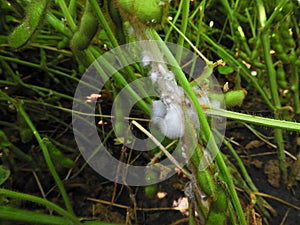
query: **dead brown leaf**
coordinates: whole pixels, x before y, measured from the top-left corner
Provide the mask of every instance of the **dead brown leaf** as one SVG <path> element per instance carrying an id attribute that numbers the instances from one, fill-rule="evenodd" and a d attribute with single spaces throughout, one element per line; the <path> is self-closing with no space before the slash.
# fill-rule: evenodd
<path id="1" fill-rule="evenodd" d="M 251 161 L 251 164 L 258 168 L 262 168 L 263 162 L 257 159 L 255 159 Z"/>
<path id="2" fill-rule="evenodd" d="M 272 159 L 267 162 L 264 167 L 264 173 L 267 175 L 269 184 L 276 188 L 279 188 L 280 186 L 280 172 L 278 160 L 276 160 Z"/>
<path id="3" fill-rule="evenodd" d="M 261 147 L 263 144 L 264 146 L 264 142 L 259 140 L 253 140 L 249 142 L 245 147 L 246 150 L 249 150 Z"/>

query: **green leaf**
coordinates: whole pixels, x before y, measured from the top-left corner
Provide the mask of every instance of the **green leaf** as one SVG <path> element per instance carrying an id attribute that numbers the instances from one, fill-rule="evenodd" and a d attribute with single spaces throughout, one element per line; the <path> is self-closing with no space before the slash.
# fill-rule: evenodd
<path id="1" fill-rule="evenodd" d="M 4 132 L 1 130 L 0 131 L 0 147 L 10 147 L 12 145 L 10 141 L 8 139 Z"/>
<path id="2" fill-rule="evenodd" d="M 10 174 L 10 170 L 6 169 L 5 167 L 1 165 L 0 168 L 0 185 L 1 185 L 9 178 Z"/>
<path id="3" fill-rule="evenodd" d="M 228 108 L 236 106 L 241 106 L 247 94 L 247 91 L 245 89 L 242 89 L 238 90 L 233 90 L 225 93 L 224 95 L 224 99 L 225 103 Z"/>
<path id="4" fill-rule="evenodd" d="M 227 65 L 223 66 L 218 66 L 217 68 L 219 73 L 225 75 L 229 74 L 233 72 L 234 72 L 234 68 L 233 68 L 229 66 L 225 66 Z"/>
<path id="5" fill-rule="evenodd" d="M 20 136 L 23 143 L 27 143 L 31 141 L 33 137 L 33 134 L 30 128 L 22 128 L 22 130 L 20 132 Z"/>
<path id="6" fill-rule="evenodd" d="M 67 168 L 71 168 L 75 166 L 75 164 L 73 160 L 65 156 L 62 152 L 62 151 L 57 148 L 53 144 L 49 139 L 45 138 L 43 140 L 47 147 L 49 151 L 49 153 L 54 163 L 55 161 L 55 166 L 58 168 L 63 168 L 61 167 Z"/>
<path id="7" fill-rule="evenodd" d="M 17 115 L 18 124 L 20 128 L 20 134 L 21 140 L 23 143 L 27 143 L 31 141 L 33 138 L 33 134 L 31 129 L 30 129 L 23 116 L 19 111 Z"/>

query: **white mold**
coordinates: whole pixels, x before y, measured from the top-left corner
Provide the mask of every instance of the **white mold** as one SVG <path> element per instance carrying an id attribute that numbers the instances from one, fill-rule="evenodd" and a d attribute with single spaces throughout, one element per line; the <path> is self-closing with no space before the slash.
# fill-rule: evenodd
<path id="1" fill-rule="evenodd" d="M 161 131 L 165 136 L 171 139 L 178 138 L 182 137 L 184 133 L 183 113 L 181 108 L 179 105 L 175 104 L 171 104 L 169 108 L 168 107 L 167 112 L 165 116 L 160 124 L 158 124 Z"/>
<path id="2" fill-rule="evenodd" d="M 153 101 L 152 106 L 152 118 L 157 118 L 155 117 L 163 118 L 166 114 L 166 107 L 163 103 L 163 102 L 159 100 L 157 101 Z"/>

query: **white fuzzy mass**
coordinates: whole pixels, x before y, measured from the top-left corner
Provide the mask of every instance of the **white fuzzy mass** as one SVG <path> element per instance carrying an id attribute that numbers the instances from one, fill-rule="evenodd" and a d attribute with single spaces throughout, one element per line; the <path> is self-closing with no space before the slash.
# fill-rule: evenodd
<path id="1" fill-rule="evenodd" d="M 180 106 L 176 104 L 171 104 L 167 110 L 167 112 L 158 125 L 162 133 L 167 137 L 171 139 L 178 138 L 182 137 L 184 133 L 184 117 L 183 112 Z"/>
<path id="2" fill-rule="evenodd" d="M 166 107 L 162 101 L 158 100 L 157 101 L 153 101 L 152 106 L 152 118 L 157 118 L 155 117 L 163 118 L 165 116 L 166 112 Z"/>

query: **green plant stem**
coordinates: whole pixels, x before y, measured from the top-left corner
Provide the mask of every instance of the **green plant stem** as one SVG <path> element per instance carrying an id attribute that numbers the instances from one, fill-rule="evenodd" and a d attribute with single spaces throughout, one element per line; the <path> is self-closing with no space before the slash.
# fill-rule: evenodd
<path id="1" fill-rule="evenodd" d="M 218 153 L 215 159 L 220 170 L 223 176 L 228 187 L 229 192 L 231 197 L 231 201 L 236 211 L 236 213 L 238 217 L 238 219 L 241 225 L 247 225 L 243 211 L 237 194 L 235 188 L 230 172 L 229 172 L 221 153 Z"/>
<path id="2" fill-rule="evenodd" d="M 88 0 L 92 6 L 95 11 L 97 17 L 104 29 L 113 47 L 118 51 L 119 44 L 114 34 L 111 29 L 111 27 L 107 21 L 101 10 L 97 1 L 98 0 Z M 132 81 L 136 79 L 136 77 L 133 71 L 130 67 L 131 66 L 125 66 L 125 68 L 124 69 L 128 72 L 123 76 L 127 77 Z M 120 60 L 123 65 L 127 65 L 126 60 L 121 51 L 120 54 L 118 54 Z"/>
<path id="3" fill-rule="evenodd" d="M 0 81 L 0 83 L 11 85 L 15 85 L 20 84 L 24 86 L 37 92 L 42 95 L 40 91 L 53 94 L 63 98 L 68 99 L 74 101 L 73 97 L 42 87 L 25 83 L 12 71 L 11 75 L 14 79 L 16 83 L 10 83 L 12 82 L 7 83 L 7 81 Z M 13 62 L 19 64 L 38 69 L 41 69 L 41 65 L 18 59 L 10 57 L 0 55 L 0 60 Z M 124 87 L 128 85 L 126 79 L 117 71 L 114 68 L 108 61 L 105 61 L 105 67 L 116 77 L 116 81 Z M 79 82 L 78 78 L 68 74 L 60 71 L 61 70 L 53 69 L 48 67 L 44 70 L 62 76 L 75 81 Z M 144 101 L 138 101 L 137 103 L 149 116 L 150 112 L 149 107 Z M 86 49 L 86 53 L 88 60 L 92 62 L 97 59 L 93 56 L 92 49 Z M 128 87 L 130 93 L 135 99 L 139 100 L 140 98 L 132 88 Z M 95 64 L 98 70 L 100 74 L 106 75 L 101 68 Z M 85 85 L 92 88 L 95 88 L 95 91 L 100 91 L 94 87 L 90 84 L 86 83 Z"/>
<path id="4" fill-rule="evenodd" d="M 205 112 L 209 115 L 225 117 L 227 118 L 245 122 L 255 124 L 261 126 L 265 126 L 275 128 L 279 128 L 294 131 L 300 132 L 300 123 L 276 119 L 267 118 L 251 115 L 249 115 L 242 113 L 219 109 L 215 109 L 211 108 Z"/>
<path id="5" fill-rule="evenodd" d="M 229 24 L 231 28 L 233 38 L 236 38 L 238 35 L 236 35 L 237 33 L 238 32 L 240 40 L 242 43 L 241 43 L 247 55 L 251 55 L 251 51 L 249 47 L 243 31 L 236 17 L 234 17 L 236 8 L 234 9 L 231 8 L 228 1 L 226 0 L 221 0 L 221 1 L 225 8 L 228 14 L 229 18 Z M 235 27 L 234 25 L 235 23 Z M 236 29 L 238 30 L 235 30 Z"/>
<path id="6" fill-rule="evenodd" d="M 64 49 L 58 49 L 55 47 L 45 45 L 37 43 L 31 43 L 30 46 L 32 47 L 48 50 L 58 53 L 62 54 L 64 56 L 71 57 L 73 56 L 72 52 Z M 58 68 L 63 71 L 67 71 L 65 70 L 67 69 L 59 67 L 61 68 Z M 48 38 L 55 38 L 52 36 L 50 37 Z M 49 62 L 48 65 L 50 64 L 51 65 Z"/>
<path id="7" fill-rule="evenodd" d="M 10 142 L 10 144 L 6 147 L 9 148 L 11 152 L 12 152 L 21 159 L 28 162 L 32 163 L 32 157 L 29 155 L 25 153 L 20 149 L 14 145 Z"/>
<path id="8" fill-rule="evenodd" d="M 71 221 L 75 224 L 77 225 L 81 225 L 81 224 L 78 218 L 71 213 L 67 211 L 55 204 L 45 199 L 35 196 L 23 193 L 13 191 L 1 188 L 0 189 L 0 195 L 2 195 L 13 198 L 25 200 L 37 203 L 45 206 L 55 211 L 59 214 L 63 216 Z"/>
<path id="9" fill-rule="evenodd" d="M 40 224 L 61 225 L 61 224 L 68 225 L 72 225 L 75 223 L 65 218 L 51 215 L 44 214 L 37 212 L 26 210 L 14 208 L 6 206 L 0 206 L 0 218 L 5 220 L 16 221 L 26 222 L 32 224 Z"/>
<path id="10" fill-rule="evenodd" d="M 121 84 L 121 87 L 126 87 L 130 94 L 130 96 L 137 100 L 137 105 L 149 115 L 150 115 L 150 111 L 149 107 L 144 100 L 141 100 L 141 98 L 139 96 L 128 84 L 126 80 L 122 74 L 117 71 L 116 70 L 111 64 L 110 62 L 105 59 L 105 57 L 103 57 L 102 60 L 101 65 L 103 65 L 110 74 L 114 74 L 115 79 L 118 84 Z M 96 61 L 94 62 L 97 69 L 97 70 L 100 69 L 102 70 L 98 64 Z M 142 93 L 144 93 L 143 89 L 138 87 L 141 90 L 138 90 Z M 127 64 L 125 61 L 126 64 L 122 64 L 125 65 L 127 68 Z M 144 96 L 147 96 L 147 94 L 144 94 Z"/>
<path id="11" fill-rule="evenodd" d="M 62 98 L 70 100 L 76 100 L 71 96 L 55 91 L 54 91 L 50 89 L 39 86 L 34 85 L 25 83 L 22 81 L 17 84 L 19 84 L 35 92 L 41 96 L 44 97 L 47 95 L 52 94 L 50 95 L 55 95 Z M 48 94 L 46 94 L 42 93 L 44 92 Z"/>
<path id="12" fill-rule="evenodd" d="M 78 2 L 77 0 L 70 0 L 69 4 L 69 8 L 68 6 L 70 14 L 72 17 L 72 18 L 76 18 L 76 6 Z"/>
<path id="13" fill-rule="evenodd" d="M 111 29 L 111 28 L 101 10 L 97 1 L 98 0 L 88 0 L 92 6 L 96 13 L 96 15 L 99 21 L 103 27 L 113 47 L 115 48 L 119 46 L 118 42 L 116 38 Z"/>
<path id="14" fill-rule="evenodd" d="M 108 71 L 109 74 L 113 74 L 115 82 L 116 83 L 118 87 L 127 87 L 127 89 L 130 94 L 130 98 L 133 97 L 136 101 L 137 99 L 137 105 L 145 112 L 149 115 L 150 115 L 150 111 L 149 107 L 144 100 L 142 100 L 136 92 L 128 85 L 127 81 L 121 73 L 114 68 L 108 60 L 104 57 L 101 58 L 101 62 L 96 60 L 95 53 L 96 50 L 92 46 L 90 47 L 84 51 L 85 60 L 89 61 L 91 64 L 93 61 L 93 66 L 94 66 L 101 77 L 104 81 L 108 81 L 109 79 L 106 73 L 104 72 Z M 128 65 L 128 63 L 126 62 L 124 57 L 122 57 L 122 53 L 120 51 L 119 57 L 123 59 L 122 64 L 127 68 L 132 72 L 132 71 Z M 145 91 L 140 87 L 138 87 L 140 92 L 142 93 Z M 116 51 L 119 52 L 120 48 L 115 48 Z M 99 89 L 94 91 L 99 92 Z M 85 84 L 90 86 L 92 84 Z M 82 57 L 79 57 L 80 61 Z M 148 94 L 144 94 L 145 97 Z"/>
<path id="15" fill-rule="evenodd" d="M 54 179 L 62 196 L 65 203 L 67 209 L 69 213 L 74 214 L 73 209 L 69 200 L 68 196 L 62 183 L 56 171 L 50 156 L 47 148 L 38 132 L 33 124 L 31 120 L 25 111 L 23 107 L 21 102 L 17 102 L 17 105 L 18 109 L 24 118 L 26 122 L 31 129 L 39 144 L 41 148 L 44 155 L 45 160 Z"/>
<path id="16" fill-rule="evenodd" d="M 190 40 L 181 32 L 179 28 L 176 27 L 176 26 L 169 22 L 170 25 L 182 36 L 185 40 L 201 58 L 208 66 L 211 66 L 212 64 L 212 62 L 210 61 L 197 49 L 196 48 Z"/>
<path id="17" fill-rule="evenodd" d="M 249 24 L 251 31 L 253 39 L 254 38 L 258 37 L 257 36 L 256 31 L 256 22 L 251 20 L 253 20 L 252 18 L 252 14 L 248 11 L 250 11 L 249 8 L 246 8 L 245 11 L 247 19 L 247 21 Z"/>
<path id="18" fill-rule="evenodd" d="M 206 1 L 207 0 L 205 0 L 201 2 L 197 8 L 194 13 L 189 19 L 190 20 L 192 20 L 195 15 L 200 11 L 200 15 L 198 21 L 198 29 L 201 30 L 201 28 L 203 25 L 204 12 Z M 187 74 L 193 75 L 196 67 L 197 62 L 196 57 L 197 59 L 197 55 L 194 54 L 193 58 L 193 62 L 191 66 L 190 72 Z M 200 41 L 201 40 L 200 36 L 200 32 L 197 32 L 196 40 L 195 42 L 195 46 L 198 50 L 199 49 Z M 188 78 L 191 79 L 191 77 Z M 201 9 L 202 7 L 202 11 Z"/>
<path id="19" fill-rule="evenodd" d="M 232 36 L 234 36 L 234 31 L 233 27 L 232 27 L 235 21 L 234 22 L 233 11 L 232 12 L 231 8 L 227 0 L 221 0 L 221 2 L 223 5 L 227 13 L 227 15 L 229 19 L 230 23 L 229 24 L 231 29 L 230 29 L 232 33 Z"/>
<path id="20" fill-rule="evenodd" d="M 232 146 L 230 142 L 225 139 L 223 139 L 223 143 L 225 144 L 236 161 L 237 164 L 240 170 L 242 175 L 244 178 L 247 185 L 245 188 L 249 195 L 252 192 L 256 192 L 258 191 L 250 176 L 249 175 L 245 166 L 241 159 Z M 267 206 L 270 209 L 272 209 L 270 205 L 262 198 L 261 197 L 257 197 L 258 207 L 261 211 L 263 213 L 264 217 L 263 219 L 270 218 L 270 214 L 266 209 Z M 274 210 L 271 211 L 274 213 Z M 244 180 L 241 181 L 244 182 Z"/>
<path id="21" fill-rule="evenodd" d="M 271 47 L 270 48 L 270 43 L 269 32 L 266 30 L 262 31 L 261 32 L 261 42 L 262 40 L 263 53 L 265 61 L 267 72 L 266 70 L 269 79 L 271 95 L 272 95 L 272 100 L 275 106 L 275 110 L 277 110 L 281 108 L 280 98 L 279 97 L 278 93 L 278 89 L 276 77 L 276 72 L 274 66 L 273 67 L 272 57 L 270 53 Z M 257 0 L 258 4 L 260 22 L 261 24 L 261 28 L 264 28 L 265 24 L 266 16 L 264 9 L 263 4 L 261 0 Z"/>
<path id="22" fill-rule="evenodd" d="M 293 97 L 294 109 L 295 117 L 297 122 L 300 122 L 300 108 L 299 91 L 299 71 L 297 65 L 291 64 L 292 76 L 292 82 L 291 89 L 293 92 Z"/>
<path id="23" fill-rule="evenodd" d="M 41 105 L 36 102 L 31 100 L 24 100 L 22 101 L 26 104 L 28 104 L 28 110 L 29 110 L 36 114 L 36 115 L 41 114 L 47 113 L 46 109 L 42 109 L 39 107 L 37 107 Z M 72 130 L 72 126 L 70 124 L 66 123 L 62 120 L 53 115 L 52 116 L 50 112 L 49 111 L 49 115 L 47 115 L 47 119 L 48 117 L 51 121 L 56 122 L 61 125 L 67 129 Z M 45 106 L 47 106 L 43 104 L 44 103 L 40 103 L 42 104 Z"/>
<path id="24" fill-rule="evenodd" d="M 270 53 L 271 48 L 270 45 L 269 33 L 268 30 L 264 29 L 266 21 L 266 14 L 264 6 L 262 0 L 257 0 L 258 13 L 260 25 L 262 30 L 260 36 L 262 44 L 263 50 L 264 59 L 266 66 L 266 70 L 269 81 L 269 84 L 273 103 L 275 107 L 274 115 L 275 119 L 279 119 L 278 111 L 281 107 L 280 98 L 279 98 L 277 82 L 276 77 L 276 72 L 272 61 L 272 57 Z M 286 157 L 284 151 L 284 144 L 283 133 L 281 129 L 275 128 L 275 139 L 277 143 L 278 151 L 279 166 L 281 170 L 283 182 L 286 183 L 287 179 Z"/>
<path id="25" fill-rule="evenodd" d="M 184 1 L 180 1 L 177 11 L 176 15 L 175 16 L 172 21 L 172 23 L 175 27 L 175 25 L 178 19 L 181 14 L 182 9 Z M 172 32 L 173 28 L 173 27 L 170 27 L 168 30 L 168 31 L 165 36 L 164 40 L 167 41 L 169 41 L 169 38 Z"/>
<path id="26" fill-rule="evenodd" d="M 273 12 L 268 19 L 264 22 L 264 26 L 262 27 L 262 31 L 267 31 L 272 25 L 272 23 L 275 18 L 280 12 L 285 5 L 288 1 L 284 0 L 279 0 L 279 3 L 277 0 L 277 4 L 276 7 Z M 260 4 L 259 2 L 258 5 Z"/>
<path id="27" fill-rule="evenodd" d="M 199 121 L 206 140 L 210 140 L 208 144 L 211 151 L 213 155 L 216 155 L 216 161 L 219 168 L 228 186 L 229 192 L 231 196 L 233 204 L 235 209 L 241 225 L 246 225 L 246 223 L 242 208 L 237 194 L 230 174 L 222 157 L 219 153 L 219 149 L 216 143 L 211 131 L 210 126 L 194 92 L 188 81 L 179 66 L 175 70 L 176 77 L 180 84 L 186 92 L 190 99 L 198 115 Z M 169 51 L 169 50 L 166 46 L 163 52 L 172 65 L 178 65 L 176 60 L 173 56 Z M 153 32 L 153 36 L 157 38 L 157 40 L 161 40 L 159 35 L 155 32 Z"/>
<path id="28" fill-rule="evenodd" d="M 297 122 L 300 122 L 300 94 L 299 85 L 296 84 L 299 84 L 299 66 L 298 66 L 293 63 L 291 63 L 290 66 L 291 66 L 292 76 L 292 85 L 291 89 L 294 93 L 294 98 L 293 96 L 294 103 L 294 107 L 295 117 Z M 295 29 L 295 33 L 299 38 L 300 32 L 300 28 L 298 25 L 298 19 L 294 16 L 292 16 L 292 21 L 294 25 Z M 300 40 L 298 38 L 298 49 L 300 45 Z"/>
<path id="29" fill-rule="evenodd" d="M 235 215 L 234 209 L 231 203 L 229 203 L 228 207 L 229 215 L 231 220 L 230 221 L 232 225 L 240 225 L 237 223 L 237 219 Z"/>
<path id="30" fill-rule="evenodd" d="M 38 69 L 47 71 L 47 72 L 56 74 L 67 78 L 74 81 L 79 82 L 78 78 L 74 76 L 68 74 L 57 69 L 53 69 L 48 67 L 44 69 L 42 68 L 40 64 L 33 63 L 18 59 L 9 57 L 3 56 L 0 55 L 0 59 L 3 63 L 9 73 L 14 80 L 14 83 L 7 83 L 7 81 L 4 81 L 0 80 L 0 83 L 14 86 L 17 85 L 21 85 L 34 91 L 38 93 L 39 95 L 43 96 L 45 95 L 41 92 L 45 92 L 48 94 L 53 94 L 63 98 L 68 99 L 73 101 L 74 100 L 72 96 L 67 95 L 53 90 L 39 86 L 34 85 L 25 83 L 8 65 L 5 61 L 8 61 Z M 95 89 L 95 91 L 99 91 L 99 90 L 95 88 L 92 84 L 86 83 L 84 84 L 87 86 Z"/>
<path id="31" fill-rule="evenodd" d="M 277 143 L 278 151 L 279 166 L 282 174 L 283 183 L 286 183 L 287 181 L 287 172 L 286 157 L 284 149 L 284 142 L 282 130 L 277 128 L 276 130 L 275 128 L 275 139 Z"/>
<path id="32" fill-rule="evenodd" d="M 225 144 L 236 161 L 236 162 L 240 169 L 242 174 L 244 177 L 246 182 L 252 190 L 253 191 L 258 191 L 252 180 L 247 171 L 247 170 L 244 165 L 242 161 L 239 156 L 233 148 L 229 141 L 228 141 L 225 139 L 223 139 L 223 143 Z"/>
<path id="33" fill-rule="evenodd" d="M 59 32 L 68 38 L 70 38 L 72 37 L 72 33 L 65 25 L 65 24 L 50 12 L 48 12 L 46 16 L 47 20 L 47 22 L 51 25 Z"/>
<path id="34" fill-rule="evenodd" d="M 207 42 L 212 45 L 212 51 L 213 51 L 217 54 L 227 63 L 232 66 L 238 71 L 240 72 L 243 77 L 247 80 L 251 80 L 249 81 L 254 85 L 255 89 L 259 92 L 270 109 L 275 110 L 275 108 L 272 103 L 269 99 L 267 94 L 266 93 L 260 86 L 256 78 L 251 75 L 250 71 L 243 63 L 238 60 L 233 56 L 224 48 L 215 42 L 204 33 L 201 33 L 201 37 Z"/>
<path id="35" fill-rule="evenodd" d="M 182 17 L 180 29 L 183 35 L 180 35 L 178 38 L 178 42 L 176 43 L 180 46 L 183 46 L 184 42 L 184 36 L 186 33 L 188 22 L 189 14 L 190 0 L 182 0 L 183 4 L 181 16 Z M 182 48 L 178 48 L 176 54 L 176 59 L 179 64 L 180 64 L 181 60 L 182 54 L 183 49 Z"/>
<path id="36" fill-rule="evenodd" d="M 50 156 L 48 150 L 41 137 L 39 133 L 36 129 L 28 115 L 24 109 L 21 101 L 16 101 L 15 99 L 11 98 L 5 93 L 1 91 L 0 92 L 1 94 L 6 97 L 8 101 L 15 105 L 16 109 L 17 108 L 32 131 L 38 142 L 44 155 L 45 160 L 52 175 L 59 189 L 65 203 L 66 207 L 69 212 L 69 213 L 74 214 L 72 207 L 69 200 L 68 196 L 62 183 L 56 171 Z"/>
<path id="37" fill-rule="evenodd" d="M 239 71 L 244 78 L 249 81 L 249 79 L 258 92 L 259 92 L 270 109 L 275 110 L 275 108 L 272 103 L 269 99 L 267 94 L 266 93 L 260 86 L 256 78 L 251 75 L 250 71 L 243 63 L 238 60 L 225 49 L 214 41 L 203 32 L 200 32 L 198 27 L 191 23 L 191 24 L 198 34 L 199 31 L 201 35 L 201 38 L 205 41 L 209 43 L 212 47 L 211 49 L 217 54 L 227 63 L 232 66 L 238 71 Z"/>
<path id="38" fill-rule="evenodd" d="M 39 69 L 42 69 L 40 64 L 37 64 L 22 60 L 15 58 L 5 56 L 1 56 L 0 54 L 0 59 L 12 62 L 26 66 Z M 69 78 L 73 80 L 78 81 L 78 78 L 77 78 L 66 73 L 59 71 L 61 70 L 54 69 L 47 67 L 45 70 L 52 73 Z M 19 80 L 20 80 L 20 78 L 16 79 Z"/>
<path id="39" fill-rule="evenodd" d="M 73 19 L 69 10 L 66 4 L 66 1 L 62 0 L 57 0 L 58 3 L 64 15 L 64 17 L 65 17 L 68 24 L 69 25 L 72 32 L 75 32 L 77 28 L 76 24 Z"/>

